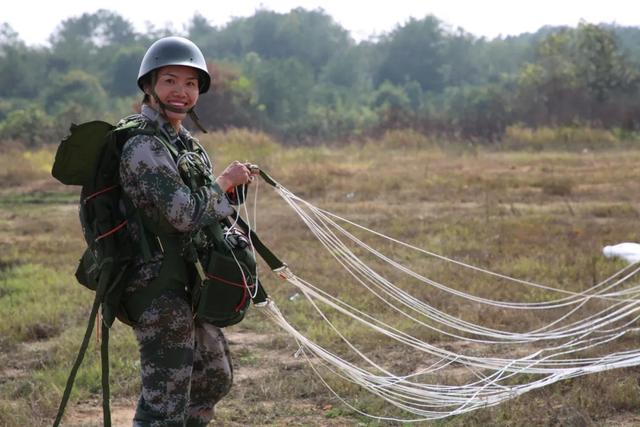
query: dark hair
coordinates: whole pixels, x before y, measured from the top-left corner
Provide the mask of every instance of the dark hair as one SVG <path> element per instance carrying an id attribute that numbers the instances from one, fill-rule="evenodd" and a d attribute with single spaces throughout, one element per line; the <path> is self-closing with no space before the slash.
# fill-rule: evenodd
<path id="1" fill-rule="evenodd" d="M 149 73 L 143 77 L 142 77 L 140 82 L 141 84 L 141 88 L 143 88 L 148 85 L 150 86 L 151 84 L 151 72 Z M 151 100 L 150 95 L 145 92 L 142 101 L 143 104 L 148 104 Z"/>

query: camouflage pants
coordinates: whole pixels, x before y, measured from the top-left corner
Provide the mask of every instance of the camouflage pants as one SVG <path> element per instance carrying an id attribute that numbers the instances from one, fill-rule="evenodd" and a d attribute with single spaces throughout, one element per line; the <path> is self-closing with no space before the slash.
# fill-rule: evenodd
<path id="1" fill-rule="evenodd" d="M 139 345 L 142 380 L 142 389 L 133 423 L 134 427 L 186 427 L 206 426 L 213 417 L 215 404 L 228 393 L 231 387 L 233 376 L 231 361 L 227 342 L 221 330 L 212 325 L 194 321 L 190 305 L 183 299 L 169 292 L 153 300 L 149 308 L 145 310 L 134 327 L 134 331 Z"/>

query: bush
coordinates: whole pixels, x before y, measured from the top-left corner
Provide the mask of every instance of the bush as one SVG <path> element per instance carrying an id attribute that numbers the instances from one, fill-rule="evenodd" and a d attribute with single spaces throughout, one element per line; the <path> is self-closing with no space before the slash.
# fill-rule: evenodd
<path id="1" fill-rule="evenodd" d="M 578 150 L 587 149 L 601 149 L 610 148 L 620 142 L 619 138 L 611 131 L 603 129 L 598 129 L 587 127 L 559 127 L 555 128 L 543 127 L 535 129 L 518 126 L 510 126 L 506 130 L 503 140 L 503 144 L 506 148 L 513 149 L 529 149 L 537 151 L 547 149 Z"/>
<path id="2" fill-rule="evenodd" d="M 436 144 L 432 139 L 423 134 L 411 129 L 402 129 L 400 130 L 392 130 L 386 131 L 380 140 L 380 143 L 384 146 L 393 149 L 421 149 L 435 146 Z"/>
<path id="3" fill-rule="evenodd" d="M 44 110 L 36 106 L 31 106 L 26 108 L 17 110 L 10 112 L 5 120 L 0 123 L 0 140 L 13 140 L 21 142 L 31 147 L 52 141 L 52 135 L 54 134 L 55 122 Z"/>

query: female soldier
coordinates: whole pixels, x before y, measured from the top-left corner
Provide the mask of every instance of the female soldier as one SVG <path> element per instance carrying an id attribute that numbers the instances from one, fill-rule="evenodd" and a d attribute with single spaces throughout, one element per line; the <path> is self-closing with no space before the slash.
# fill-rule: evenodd
<path id="1" fill-rule="evenodd" d="M 232 382 L 232 367 L 227 343 L 221 329 L 193 318 L 190 289 L 196 274 L 197 257 L 191 257 L 194 237 L 199 229 L 233 213 L 224 191 L 236 186 L 249 183 L 255 172 L 237 161 L 231 163 L 214 181 L 202 179 L 203 171 L 211 177 L 211 163 L 206 153 L 181 124 L 188 114 L 198 123 L 193 111 L 199 96 L 210 88 L 210 78 L 203 55 L 197 46 L 187 39 L 168 36 L 155 42 L 147 51 L 141 63 L 137 83 L 145 93 L 140 114 L 122 120 L 136 122 L 150 132 L 132 137 L 123 146 L 120 167 L 120 179 L 124 193 L 142 219 L 131 233 L 148 250 L 136 255 L 136 272 L 125 290 L 124 305 L 128 317 L 132 323 L 139 346 L 141 365 L 142 387 L 133 426 L 205 426 L 212 419 L 215 405 L 230 389 Z"/>

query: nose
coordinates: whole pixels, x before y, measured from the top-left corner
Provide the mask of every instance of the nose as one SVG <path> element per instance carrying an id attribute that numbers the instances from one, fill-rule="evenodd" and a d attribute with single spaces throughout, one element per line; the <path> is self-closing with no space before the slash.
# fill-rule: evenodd
<path id="1" fill-rule="evenodd" d="M 186 96 L 187 92 L 187 85 L 185 84 L 177 83 L 173 86 L 172 91 L 173 93 L 180 96 Z"/>

